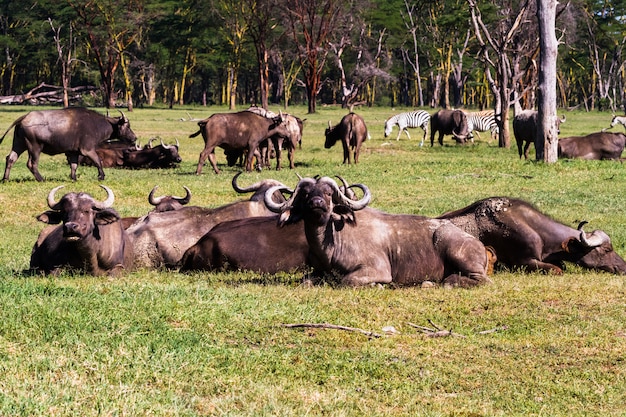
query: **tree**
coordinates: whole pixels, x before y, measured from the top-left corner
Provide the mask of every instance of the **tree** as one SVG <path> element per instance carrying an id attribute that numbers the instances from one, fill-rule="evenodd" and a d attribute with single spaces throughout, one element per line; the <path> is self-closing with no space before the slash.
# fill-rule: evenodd
<path id="1" fill-rule="evenodd" d="M 538 94 L 538 114 L 537 133 L 535 143 L 536 159 L 548 162 L 556 162 L 558 158 L 558 143 L 556 101 L 557 60 L 558 46 L 556 35 L 556 12 L 557 0 L 543 0 L 538 2 L 537 15 L 539 27 L 540 53 L 539 83 Z"/>
<path id="2" fill-rule="evenodd" d="M 322 86 L 321 79 L 329 51 L 329 42 L 335 34 L 337 28 L 345 13 L 346 2 L 339 0 L 290 0 L 284 7 L 288 26 L 294 42 L 298 50 L 298 56 L 304 76 L 304 81 L 308 103 L 308 113 L 316 113 L 316 100 Z"/>
<path id="3" fill-rule="evenodd" d="M 486 25 L 475 0 L 468 0 L 470 7 L 471 19 L 476 37 L 481 49 L 479 57 L 485 65 L 485 72 L 495 98 L 495 113 L 499 128 L 499 147 L 510 148 L 510 140 L 508 116 L 515 83 L 514 76 L 518 77 L 520 72 L 513 70 L 514 66 L 511 61 L 510 54 L 522 55 L 521 47 L 513 48 L 512 43 L 514 36 L 518 31 L 526 17 L 529 1 L 525 0 L 521 5 L 517 13 L 513 14 L 511 8 L 503 8 L 502 18 L 494 23 L 492 30 Z M 495 56 L 495 60 L 491 58 L 490 50 Z M 492 73 L 492 69 L 495 73 L 495 79 Z"/>

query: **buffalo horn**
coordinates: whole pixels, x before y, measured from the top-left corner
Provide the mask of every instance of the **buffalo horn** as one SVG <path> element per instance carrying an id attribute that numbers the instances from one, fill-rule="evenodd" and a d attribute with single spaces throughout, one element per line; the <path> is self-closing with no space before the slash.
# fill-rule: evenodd
<path id="1" fill-rule="evenodd" d="M 169 149 L 173 146 L 171 145 L 165 145 L 162 139 L 163 138 L 160 138 L 160 142 L 161 146 L 165 149 Z"/>
<path id="2" fill-rule="evenodd" d="M 184 205 L 188 203 L 189 203 L 190 200 L 192 195 L 190 190 L 187 186 L 183 186 L 183 187 L 186 191 L 186 193 L 185 197 L 179 197 L 173 196 L 172 198 L 179 202 L 180 204 Z"/>
<path id="3" fill-rule="evenodd" d="M 55 195 L 58 190 L 65 187 L 63 184 L 52 189 L 49 193 L 47 198 L 47 202 L 49 207 L 54 210 L 57 203 L 55 200 Z"/>
<path id="4" fill-rule="evenodd" d="M 595 231 L 591 233 L 587 236 L 582 227 L 589 222 L 583 221 L 579 224 L 578 229 L 581 233 L 580 234 L 580 239 L 581 243 L 587 247 L 592 248 L 600 246 L 607 241 L 608 237 L 605 233 L 598 233 Z"/>
<path id="5" fill-rule="evenodd" d="M 154 206 L 156 206 L 163 200 L 164 196 L 156 197 L 154 195 L 155 192 L 158 187 L 158 185 L 155 185 L 149 194 L 148 199 L 149 203 Z"/>
<path id="6" fill-rule="evenodd" d="M 273 186 L 267 189 L 264 196 L 264 200 L 265 204 L 269 210 L 275 213 L 282 213 L 284 208 L 290 207 L 293 202 L 293 198 L 299 187 L 299 183 L 294 193 L 287 187 L 283 185 L 279 185 Z M 289 199 L 282 203 L 278 203 L 273 200 L 273 196 L 276 191 L 283 193 L 284 192 L 289 193 L 293 193 Z"/>
<path id="7" fill-rule="evenodd" d="M 122 118 L 124 121 L 125 123 L 128 120 L 125 115 L 121 110 L 117 110 L 121 113 Z"/>
<path id="8" fill-rule="evenodd" d="M 328 123 L 328 127 L 330 130 L 331 126 L 331 122 L 329 119 Z"/>
<path id="9" fill-rule="evenodd" d="M 179 141 L 176 137 L 176 147 L 179 148 L 180 146 Z"/>
<path id="10" fill-rule="evenodd" d="M 363 184 L 353 184 L 352 187 L 356 187 L 361 189 L 364 193 L 363 197 L 359 200 L 352 200 L 342 192 L 336 182 L 332 178 L 328 177 L 323 177 L 318 180 L 318 182 L 323 182 L 331 186 L 335 191 L 341 203 L 356 211 L 360 210 L 366 207 L 369 203 L 371 199 L 371 193 L 368 187 Z"/>
<path id="11" fill-rule="evenodd" d="M 100 187 L 104 189 L 107 193 L 107 197 L 104 201 L 100 202 L 95 201 L 94 206 L 99 209 L 103 209 L 108 208 L 112 206 L 114 201 L 114 194 L 112 190 L 108 187 L 104 185 L 100 185 Z"/>

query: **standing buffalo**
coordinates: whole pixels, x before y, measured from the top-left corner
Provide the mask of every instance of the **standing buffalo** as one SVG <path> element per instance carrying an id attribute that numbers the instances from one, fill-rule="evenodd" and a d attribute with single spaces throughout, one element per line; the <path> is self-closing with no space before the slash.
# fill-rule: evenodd
<path id="1" fill-rule="evenodd" d="M 249 200 L 239 201 L 215 208 L 207 208 L 195 206 L 186 206 L 174 211 L 158 212 L 151 212 L 135 221 L 127 230 L 133 244 L 136 255 L 135 261 L 138 267 L 155 268 L 165 267 L 172 268 L 178 267 L 185 251 L 195 243 L 218 223 L 235 219 L 259 216 L 268 216 L 272 214 L 265 206 L 263 199 L 268 188 L 277 185 L 284 187 L 280 182 L 273 180 L 262 180 L 248 187 L 242 188 L 237 185 L 238 173 L 233 179 L 233 187 L 238 193 L 250 192 L 254 193 Z"/>
<path id="2" fill-rule="evenodd" d="M 323 177 L 319 179 L 305 178 L 300 181 L 289 200 L 283 203 L 276 203 L 271 197 L 276 190 L 289 191 L 280 186 L 271 188 L 266 193 L 265 203 L 272 211 L 280 213 L 279 224 L 283 225 L 303 220 L 305 233 L 310 249 L 311 260 L 315 268 L 321 271 L 338 273 L 342 277 L 341 282 L 346 285 L 359 286 L 377 283 L 394 283 L 400 285 L 414 285 L 429 281 L 439 282 L 447 285 L 468 287 L 490 282 L 487 273 L 489 262 L 488 252 L 479 240 L 458 228 L 448 221 L 411 215 L 396 215 L 366 208 L 371 198 L 370 190 L 362 184 L 352 185 L 363 190 L 364 196 L 358 200 L 349 199 L 331 178 Z"/>
<path id="3" fill-rule="evenodd" d="M 290 138 L 291 133 L 286 128 L 282 115 L 272 118 L 267 118 L 249 111 L 242 111 L 235 113 L 217 113 L 208 118 L 198 122 L 199 131 L 189 136 L 194 137 L 202 133 L 205 146 L 199 157 L 196 174 L 201 174 L 203 165 L 208 157 L 215 173 L 220 173 L 216 163 L 215 150 L 218 146 L 228 151 L 233 150 L 246 150 L 248 154 L 246 162 L 246 170 L 251 172 L 253 157 L 260 159 L 258 149 L 260 143 L 270 137 L 277 134 Z"/>
<path id="4" fill-rule="evenodd" d="M 530 270 L 542 270 L 559 274 L 563 272 L 563 261 L 573 262 L 585 268 L 602 270 L 618 274 L 626 274 L 626 263 L 613 249 L 609 236 L 599 229 L 587 234 L 582 229 L 583 223 L 576 229 L 569 227 L 550 218 L 525 201 L 503 197 L 493 197 L 478 201 L 465 208 L 447 213 L 438 218 L 450 221 L 482 241 L 484 245 L 492 247 L 495 251 L 498 261 L 509 267 L 524 267 Z"/>
<path id="5" fill-rule="evenodd" d="M 439 132 L 438 143 L 443 146 L 443 135 L 453 135 L 454 139 L 459 143 L 464 143 L 468 139 L 470 135 L 466 113 L 460 110 L 455 110 L 441 109 L 431 116 L 431 130 L 430 134 L 431 146 L 434 145 L 435 132 Z"/>
<path id="6" fill-rule="evenodd" d="M 558 139 L 558 154 L 559 158 L 578 158 L 588 160 L 602 160 L 607 159 L 620 160 L 626 143 L 626 135 L 622 133 L 597 132 L 584 136 L 577 136 Z"/>
<path id="7" fill-rule="evenodd" d="M 100 186 L 107 191 L 107 199 L 101 203 L 86 193 L 67 193 L 59 201 L 55 201 L 55 193 L 64 186 L 58 186 L 51 190 L 47 199 L 50 210 L 38 215 L 38 220 L 50 224 L 64 223 L 58 226 L 46 228 L 40 235 L 32 251 L 30 263 L 31 270 L 47 273 L 55 273 L 66 266 L 94 275 L 115 274 L 131 268 L 133 263 L 132 247 L 122 226 L 118 213 L 111 208 L 114 198 L 113 192 L 107 186 Z"/>
<path id="8" fill-rule="evenodd" d="M 103 180 L 105 176 L 99 157 L 96 151 L 99 144 L 108 140 L 117 139 L 133 144 L 136 139 L 129 122 L 122 112 L 122 117 L 106 117 L 86 108 L 68 108 L 55 110 L 32 111 L 14 121 L 0 140 L 0 144 L 11 128 L 15 127 L 12 149 L 6 159 L 6 166 L 4 176 L 5 181 L 9 179 L 11 167 L 23 152 L 28 150 L 29 156 L 27 166 L 39 182 L 44 180 L 38 170 L 38 163 L 41 152 L 50 155 L 65 153 L 70 163 L 71 169 L 70 179 L 76 180 L 76 171 L 79 155 L 84 155 L 91 159 L 98 168 L 98 179 Z"/>
<path id="9" fill-rule="evenodd" d="M 332 127 L 329 120 L 328 127 L 325 132 L 325 143 L 324 147 L 329 150 L 339 139 L 343 147 L 343 163 L 351 164 L 350 155 L 350 150 L 352 150 L 354 155 L 354 164 L 358 163 L 359 154 L 362 144 L 368 137 L 368 130 L 362 117 L 354 113 L 350 113 L 343 117 L 339 124 Z"/>
<path id="10" fill-rule="evenodd" d="M 537 132 L 537 128 L 538 112 L 535 110 L 522 110 L 515 115 L 513 121 L 513 130 L 517 145 L 520 159 L 521 159 L 523 154 L 525 159 L 528 159 L 529 148 L 531 144 L 535 143 Z M 564 116 L 561 120 L 557 118 L 557 134 L 560 133 L 560 127 L 561 123 L 565 123 L 566 119 Z"/>

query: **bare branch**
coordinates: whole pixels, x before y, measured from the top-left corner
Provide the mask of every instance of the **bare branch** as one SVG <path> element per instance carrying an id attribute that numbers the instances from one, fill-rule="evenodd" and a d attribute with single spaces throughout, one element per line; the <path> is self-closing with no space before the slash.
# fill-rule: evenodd
<path id="1" fill-rule="evenodd" d="M 330 329 L 341 330 L 360 333 L 365 335 L 369 337 L 378 338 L 382 337 L 382 335 L 369 331 L 358 328 L 349 327 L 337 325 L 326 323 L 296 323 L 292 324 L 283 324 L 280 326 L 287 328 L 317 328 Z"/>

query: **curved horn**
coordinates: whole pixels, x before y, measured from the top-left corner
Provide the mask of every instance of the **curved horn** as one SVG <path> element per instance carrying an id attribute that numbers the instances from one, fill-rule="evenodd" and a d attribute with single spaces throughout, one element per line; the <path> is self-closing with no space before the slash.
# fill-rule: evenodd
<path id="1" fill-rule="evenodd" d="M 173 196 L 172 198 L 179 202 L 180 204 L 184 205 L 188 203 L 189 203 L 190 200 L 192 195 L 190 190 L 187 186 L 183 186 L 183 187 L 186 191 L 186 196 L 184 197 L 179 197 Z"/>
<path id="2" fill-rule="evenodd" d="M 350 186 L 346 180 L 342 177 L 338 175 L 335 176 L 342 182 L 343 192 L 343 194 L 347 197 L 352 200 L 355 200 L 356 196 L 354 192 L 350 189 Z"/>
<path id="3" fill-rule="evenodd" d="M 118 110 L 121 114 L 123 120 L 126 121 L 128 120 L 125 115 L 121 110 Z"/>
<path id="4" fill-rule="evenodd" d="M 275 202 L 272 197 L 276 191 L 281 192 L 286 192 L 290 193 L 292 192 L 289 188 L 282 185 L 278 185 L 270 187 L 266 190 L 264 197 L 264 202 L 269 210 L 275 213 L 282 213 L 283 209 L 290 206 L 295 192 L 289 199 L 284 202 L 280 203 Z"/>
<path id="5" fill-rule="evenodd" d="M 175 145 L 178 149 L 180 146 L 179 141 L 176 137 L 176 145 Z"/>
<path id="6" fill-rule="evenodd" d="M 355 187 L 359 188 L 363 191 L 364 195 L 361 199 L 356 201 L 351 199 L 342 192 L 339 188 L 337 184 L 332 178 L 326 177 L 319 178 L 319 182 L 323 182 L 329 184 L 335 191 L 341 203 L 356 211 L 363 209 L 368 205 L 371 200 L 371 193 L 368 187 L 363 184 L 354 184 L 350 187 Z"/>
<path id="7" fill-rule="evenodd" d="M 588 238 L 585 232 L 584 233 L 583 226 L 589 222 L 583 221 L 579 223 L 578 229 L 581 233 L 580 234 L 580 240 L 583 245 L 590 248 L 594 248 L 600 246 L 609 240 L 608 235 L 601 233 L 595 233 L 598 231 L 591 232 Z"/>
<path id="8" fill-rule="evenodd" d="M 160 138 L 160 142 L 161 146 L 165 149 L 169 149 L 173 146 L 171 145 L 165 145 L 162 139 L 163 138 Z"/>
<path id="9" fill-rule="evenodd" d="M 258 182 L 252 185 L 245 188 L 240 187 L 237 183 L 237 178 L 242 174 L 242 170 L 241 172 L 236 173 L 233 178 L 231 182 L 233 189 L 238 193 L 244 193 L 257 191 L 260 188 L 261 182 Z"/>
<path id="10" fill-rule="evenodd" d="M 55 207 L 58 202 L 55 201 L 55 193 L 60 189 L 66 187 L 63 185 L 53 188 L 49 193 L 47 199 L 48 206 L 52 209 L 55 209 Z"/>
<path id="11" fill-rule="evenodd" d="M 114 194 L 112 190 L 108 187 L 104 185 L 100 185 L 100 187 L 104 189 L 107 193 L 107 197 L 104 201 L 100 202 L 96 201 L 94 205 L 96 208 L 103 209 L 108 208 L 112 206 L 114 201 Z"/>
<path id="12" fill-rule="evenodd" d="M 330 130 L 331 126 L 331 122 L 329 119 L 328 123 L 328 127 Z"/>
<path id="13" fill-rule="evenodd" d="M 149 194 L 148 199 L 149 203 L 154 206 L 156 206 L 160 203 L 161 203 L 164 197 L 163 196 L 157 197 L 154 196 L 154 192 L 155 194 L 157 187 L 158 189 L 158 185 L 155 185 Z"/>

